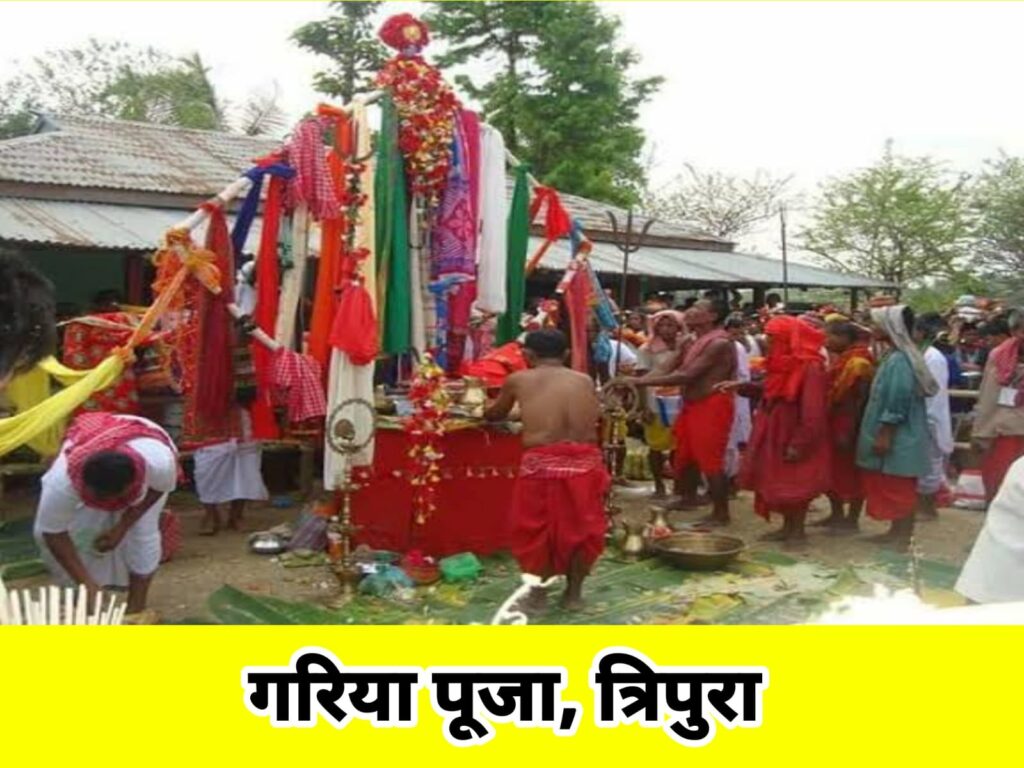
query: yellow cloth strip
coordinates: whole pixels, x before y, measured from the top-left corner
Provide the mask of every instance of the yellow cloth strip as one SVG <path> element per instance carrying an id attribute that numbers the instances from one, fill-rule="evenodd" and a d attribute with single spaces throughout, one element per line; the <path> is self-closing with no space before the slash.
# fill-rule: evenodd
<path id="1" fill-rule="evenodd" d="M 12 417 L 0 420 L 0 457 L 23 445 L 31 445 L 41 454 L 48 456 L 57 453 L 65 419 L 95 393 L 115 383 L 132 357 L 132 352 L 150 333 L 158 321 L 166 312 L 187 278 L 191 275 L 214 294 L 219 292 L 219 274 L 213 263 L 213 253 L 195 247 L 187 230 L 170 230 L 165 237 L 165 246 L 157 255 L 168 259 L 180 253 L 182 263 L 165 285 L 159 287 L 159 296 L 145 312 L 138 325 L 125 345 L 90 371 L 74 371 L 49 358 L 28 374 L 30 378 L 19 387 L 17 395 L 10 397 L 17 407 L 16 397 L 29 406 Z M 51 375 L 71 385 L 56 394 L 39 401 L 40 393 L 45 397 L 47 382 L 43 375 Z"/>
<path id="2" fill-rule="evenodd" d="M 51 356 L 39 362 L 31 371 L 13 378 L 5 393 L 19 414 L 34 408 L 48 399 L 52 393 L 51 378 L 56 379 L 64 388 L 70 386 L 90 374 L 92 370 L 77 370 L 66 367 Z M 43 429 L 25 443 L 42 457 L 56 456 L 63 438 L 65 424 L 63 419 Z M 0 426 L 0 435 L 6 427 Z"/>
<path id="3" fill-rule="evenodd" d="M 62 424 L 72 412 L 84 403 L 96 392 L 110 386 L 117 381 L 124 369 L 126 359 L 120 354 L 113 354 L 65 389 L 30 408 L 6 419 L 0 419 L 0 457 L 20 446 L 27 444 L 48 430 Z"/>

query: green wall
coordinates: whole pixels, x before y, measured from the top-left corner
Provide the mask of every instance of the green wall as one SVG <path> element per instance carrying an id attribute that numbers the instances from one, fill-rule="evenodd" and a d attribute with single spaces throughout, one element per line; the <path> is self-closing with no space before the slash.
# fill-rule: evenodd
<path id="1" fill-rule="evenodd" d="M 115 290 L 124 296 L 126 287 L 126 254 L 122 252 L 39 246 L 14 248 L 6 246 L 5 251 L 17 253 L 25 258 L 54 283 L 58 302 L 75 304 L 83 311 L 88 309 L 95 295 L 102 290 Z"/>

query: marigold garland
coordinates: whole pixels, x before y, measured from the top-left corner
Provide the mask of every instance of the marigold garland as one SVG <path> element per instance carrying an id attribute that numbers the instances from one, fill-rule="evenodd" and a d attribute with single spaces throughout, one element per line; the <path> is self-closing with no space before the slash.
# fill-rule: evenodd
<path id="1" fill-rule="evenodd" d="M 453 90 L 444 79 L 438 69 L 425 61 L 419 52 L 429 39 L 428 27 L 413 16 L 404 14 L 387 20 L 380 33 L 381 40 L 399 50 L 397 55 L 384 64 L 376 79 L 377 86 L 390 90 L 399 118 L 399 147 L 404 159 L 411 190 L 415 194 L 422 194 L 429 208 L 436 206 L 446 185 L 450 166 L 456 114 L 461 105 Z"/>
<path id="2" fill-rule="evenodd" d="M 450 398 L 444 386 L 444 372 L 429 355 L 425 355 L 410 388 L 409 397 L 413 406 L 413 414 L 406 419 L 403 426 L 410 446 L 407 455 L 410 461 L 409 481 L 413 488 L 413 507 L 416 524 L 422 525 L 436 510 L 436 486 L 443 480 L 439 462 L 444 456 L 440 447 L 440 441 L 444 434 L 444 421 L 450 405 Z"/>

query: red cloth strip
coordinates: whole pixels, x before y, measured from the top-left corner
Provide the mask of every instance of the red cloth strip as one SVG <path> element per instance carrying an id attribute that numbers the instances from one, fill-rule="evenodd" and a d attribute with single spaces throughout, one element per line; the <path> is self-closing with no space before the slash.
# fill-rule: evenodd
<path id="1" fill-rule="evenodd" d="M 262 223 L 261 239 L 256 266 L 256 281 L 257 299 L 253 319 L 257 326 L 270 336 L 274 335 L 278 312 L 280 285 L 278 254 L 278 244 L 287 180 L 274 176 L 270 180 Z M 258 394 L 251 408 L 254 438 L 266 440 L 278 438 L 279 430 L 273 415 L 271 380 L 272 352 L 257 341 L 252 343 L 252 354 Z"/>

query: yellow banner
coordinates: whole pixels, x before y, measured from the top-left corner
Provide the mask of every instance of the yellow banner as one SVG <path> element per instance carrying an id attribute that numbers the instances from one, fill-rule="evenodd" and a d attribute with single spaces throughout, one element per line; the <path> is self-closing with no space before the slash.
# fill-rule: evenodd
<path id="1" fill-rule="evenodd" d="M 489 766 L 504 764 L 634 766 L 650 758 L 721 766 L 804 765 L 976 765 L 987 759 L 1015 760 L 1024 667 L 1020 662 L 1024 628 L 1006 628 L 710 627 L 236 627 L 8 628 L 1 630 L 0 720 L 5 735 L 4 764 L 124 765 L 246 765 L 333 764 L 364 760 L 385 765 Z M 273 727 L 268 716 L 255 715 L 242 681 L 244 668 L 288 667 L 299 649 L 321 649 L 333 655 L 342 674 L 366 668 L 401 667 L 421 670 L 424 682 L 432 668 L 521 668 L 564 667 L 568 680 L 559 701 L 581 706 L 574 735 L 559 735 L 552 727 L 492 723 L 493 737 L 480 746 L 454 747 L 445 733 L 445 720 L 434 709 L 429 685 L 418 689 L 416 727 L 379 727 L 353 716 L 341 730 L 320 718 L 313 727 Z M 719 719 L 707 745 L 690 749 L 672 738 L 664 724 L 597 727 L 597 693 L 591 675 L 596 657 L 609 647 L 635 649 L 662 675 L 674 668 L 765 668 L 769 679 L 760 693 L 760 727 L 728 727 Z M 704 701 L 704 717 L 720 717 L 717 708 Z M 267 708 L 274 707 L 276 693 L 268 688 Z M 292 707 L 300 692 L 291 688 Z M 342 709 L 355 711 L 343 697 Z"/>

